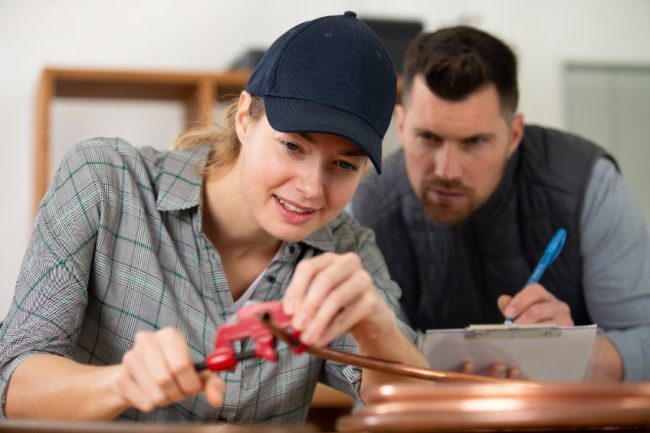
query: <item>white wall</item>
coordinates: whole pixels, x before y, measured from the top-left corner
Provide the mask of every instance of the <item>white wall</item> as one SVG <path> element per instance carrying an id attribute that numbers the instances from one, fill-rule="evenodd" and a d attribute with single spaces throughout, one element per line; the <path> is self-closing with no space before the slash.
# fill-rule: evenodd
<path id="1" fill-rule="evenodd" d="M 563 65 L 565 61 L 616 62 L 650 64 L 650 2 L 646 0 L 371 0 L 312 2 L 300 0 L 0 0 L 0 144 L 3 156 L 0 160 L 0 184 L 4 185 L 0 222 L 0 319 L 9 308 L 16 276 L 31 232 L 32 160 L 34 94 L 40 72 L 45 66 L 204 71 L 220 71 L 248 47 L 264 47 L 292 25 L 322 15 L 336 14 L 354 9 L 360 16 L 421 19 L 428 30 L 461 22 L 478 26 L 503 38 L 515 48 L 520 58 L 521 109 L 530 121 L 563 128 Z M 145 119 L 156 109 L 169 118 L 178 118 L 178 107 L 153 108 L 146 105 L 131 104 L 126 111 L 117 111 L 110 102 L 93 108 L 83 103 L 61 101 L 54 106 L 54 139 L 75 141 L 88 135 L 125 135 L 137 145 L 170 140 L 169 124 Z M 98 120 L 98 114 L 117 114 L 109 120 Z M 143 111 L 148 113 L 143 120 L 136 116 Z M 142 129 L 143 124 L 160 126 Z"/>

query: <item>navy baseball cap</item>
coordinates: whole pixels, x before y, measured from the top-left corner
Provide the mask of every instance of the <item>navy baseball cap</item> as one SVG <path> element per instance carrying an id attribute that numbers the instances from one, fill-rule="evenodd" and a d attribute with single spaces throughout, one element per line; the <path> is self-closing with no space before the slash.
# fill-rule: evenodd
<path id="1" fill-rule="evenodd" d="M 252 72 L 245 90 L 254 95 L 263 97 L 268 121 L 275 130 L 283 132 L 318 132 L 334 134 L 345 137 L 356 143 L 369 157 L 377 172 L 381 174 L 382 140 L 390 122 L 396 98 L 396 73 L 387 51 L 375 33 L 351 11 L 341 15 L 323 17 L 297 25 L 285 33 L 274 42 Z"/>

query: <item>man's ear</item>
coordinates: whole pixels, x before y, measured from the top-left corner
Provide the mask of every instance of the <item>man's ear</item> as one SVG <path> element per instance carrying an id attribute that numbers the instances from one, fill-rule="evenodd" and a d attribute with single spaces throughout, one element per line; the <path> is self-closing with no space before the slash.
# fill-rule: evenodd
<path id="1" fill-rule="evenodd" d="M 394 113 L 396 120 L 396 128 L 399 139 L 402 145 L 404 145 L 404 120 L 405 112 L 404 108 L 402 104 L 397 104 L 394 109 Z"/>
<path id="2" fill-rule="evenodd" d="M 508 158 L 515 152 L 519 145 L 523 137 L 524 131 L 524 117 L 522 113 L 518 113 L 513 116 L 511 124 L 511 131 L 510 142 L 508 152 Z"/>
<path id="3" fill-rule="evenodd" d="M 251 94 L 246 91 L 242 91 L 238 102 L 238 106 L 235 117 L 235 127 L 240 143 L 243 143 L 243 140 L 249 131 L 249 129 L 254 120 L 251 115 L 250 110 L 251 110 L 252 98 Z"/>

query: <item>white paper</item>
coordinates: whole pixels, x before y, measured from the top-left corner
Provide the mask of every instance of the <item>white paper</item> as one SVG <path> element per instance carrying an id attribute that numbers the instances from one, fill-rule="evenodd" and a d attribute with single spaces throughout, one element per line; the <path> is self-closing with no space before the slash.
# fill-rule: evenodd
<path id="1" fill-rule="evenodd" d="M 489 366 L 495 363 L 504 363 L 510 367 L 520 367 L 523 377 L 533 380 L 557 382 L 582 382 L 586 376 L 596 341 L 598 327 L 594 325 L 567 327 L 560 327 L 545 325 L 474 325 L 464 329 L 429 330 L 419 339 L 419 345 L 429 362 L 431 368 L 440 370 L 459 371 L 461 365 L 466 362 L 471 362 L 475 365 L 477 374 L 484 374 Z"/>

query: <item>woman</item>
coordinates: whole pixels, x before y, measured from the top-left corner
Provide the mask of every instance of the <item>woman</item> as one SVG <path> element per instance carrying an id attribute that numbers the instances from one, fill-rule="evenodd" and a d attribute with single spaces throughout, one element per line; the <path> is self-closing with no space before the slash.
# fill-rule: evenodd
<path id="1" fill-rule="evenodd" d="M 221 132 L 192 131 L 180 136 L 174 151 L 162 153 L 149 148 L 136 149 L 122 140 L 100 138 L 81 143 L 66 156 L 41 207 L 33 237 L 20 274 L 13 304 L 0 334 L 4 415 L 12 417 L 100 420 L 117 418 L 151 421 L 304 421 L 315 384 L 320 379 L 359 398 L 359 389 L 396 378 L 327 362 L 309 355 L 294 356 L 281 344 L 278 363 L 250 360 L 225 373 L 196 372 L 192 365 L 212 351 L 216 328 L 228 320 L 247 301 L 281 299 L 304 343 L 319 346 L 330 344 L 384 359 L 426 365 L 395 315 L 399 290 L 389 279 L 371 234 L 342 212 L 357 187 L 369 157 L 379 171 L 382 139 L 388 125 L 395 96 L 395 74 L 387 54 L 377 37 L 352 13 L 305 22 L 284 34 L 270 48 L 237 101 L 230 106 Z"/>

